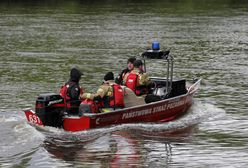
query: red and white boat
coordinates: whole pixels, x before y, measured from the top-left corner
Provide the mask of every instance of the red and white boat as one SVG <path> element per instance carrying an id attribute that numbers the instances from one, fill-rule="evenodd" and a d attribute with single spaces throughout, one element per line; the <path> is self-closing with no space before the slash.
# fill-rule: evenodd
<path id="1" fill-rule="evenodd" d="M 156 100 L 145 103 L 143 98 L 137 98 L 135 94 L 131 93 L 129 89 L 124 93 L 128 96 L 124 103 L 128 103 L 126 107 L 121 109 L 108 109 L 108 112 L 92 113 L 92 106 L 86 102 L 82 102 L 79 108 L 79 113 L 76 115 L 67 114 L 64 110 L 63 98 L 58 94 L 41 94 L 36 101 L 36 108 L 35 112 L 30 109 L 25 109 L 24 111 L 28 122 L 32 125 L 60 127 L 66 131 L 70 131 L 72 132 L 104 127 L 114 125 L 126 123 L 159 122 L 165 122 L 173 120 L 185 114 L 193 102 L 193 97 L 200 85 L 201 79 L 195 81 L 190 85 L 186 87 L 186 80 L 173 80 L 173 58 L 168 51 L 154 50 L 148 50 L 141 55 L 144 58 L 164 60 L 167 64 L 167 76 L 164 78 L 152 77 L 151 79 L 154 83 L 154 87 L 151 92 L 150 96 L 155 96 Z"/>

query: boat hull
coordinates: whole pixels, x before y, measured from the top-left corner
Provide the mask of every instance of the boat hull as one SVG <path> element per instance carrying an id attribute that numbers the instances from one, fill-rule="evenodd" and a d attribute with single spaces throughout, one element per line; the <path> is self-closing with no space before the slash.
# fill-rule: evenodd
<path id="1" fill-rule="evenodd" d="M 155 122 L 159 121 L 161 122 L 170 121 L 184 114 L 187 110 L 193 103 L 192 95 L 179 96 L 180 97 L 149 104 L 142 106 L 138 106 L 134 108 L 131 108 L 112 112 L 95 114 L 93 115 L 89 114 L 85 114 L 85 115 L 81 117 L 67 116 L 64 119 L 64 129 L 67 131 L 78 131 L 92 128 L 96 128 L 105 127 L 111 125 L 115 125 L 125 123 L 151 122 Z"/>

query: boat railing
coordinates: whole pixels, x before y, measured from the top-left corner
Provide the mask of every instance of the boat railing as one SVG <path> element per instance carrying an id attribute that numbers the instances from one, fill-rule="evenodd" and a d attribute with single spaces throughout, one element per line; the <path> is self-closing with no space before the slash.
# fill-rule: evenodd
<path id="1" fill-rule="evenodd" d="M 166 97 L 166 95 L 170 95 L 171 91 L 172 91 L 173 73 L 173 69 L 174 57 L 171 55 L 169 49 L 168 51 L 158 50 L 147 50 L 147 51 L 139 55 L 142 57 L 144 64 L 144 69 L 146 73 L 146 60 L 161 60 L 166 64 L 165 67 L 166 67 L 165 69 L 166 77 L 165 75 L 166 80 L 165 91 L 165 96 L 163 97 Z"/>
<path id="2" fill-rule="evenodd" d="M 202 79 L 201 78 L 194 81 L 196 81 L 196 82 L 188 88 L 188 93 L 192 93 L 200 87 L 200 84 Z"/>

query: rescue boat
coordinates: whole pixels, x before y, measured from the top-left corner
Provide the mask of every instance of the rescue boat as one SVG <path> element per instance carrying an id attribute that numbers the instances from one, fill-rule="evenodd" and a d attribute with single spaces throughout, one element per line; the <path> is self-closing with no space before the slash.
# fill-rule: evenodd
<path id="1" fill-rule="evenodd" d="M 72 132 L 104 127 L 121 124 L 129 123 L 162 122 L 166 122 L 174 120 L 186 113 L 193 103 L 193 97 L 199 88 L 200 86 L 201 79 L 193 80 L 192 84 L 186 85 L 186 79 L 173 79 L 173 65 L 174 59 L 169 51 L 160 50 L 159 43 L 155 42 L 152 45 L 152 49 L 149 49 L 141 54 L 145 66 L 145 60 L 150 59 L 164 61 L 167 65 L 166 72 L 166 77 L 151 77 L 150 79 L 154 84 L 149 93 L 146 97 L 138 97 L 127 87 L 123 86 L 125 107 L 124 108 L 98 109 L 94 102 L 85 100 L 79 105 L 77 114 L 68 114 L 65 110 L 64 100 L 59 94 L 51 93 L 40 94 L 37 99 L 35 111 L 28 109 L 23 110 L 30 125 L 39 126 L 47 126 L 56 127 Z"/>

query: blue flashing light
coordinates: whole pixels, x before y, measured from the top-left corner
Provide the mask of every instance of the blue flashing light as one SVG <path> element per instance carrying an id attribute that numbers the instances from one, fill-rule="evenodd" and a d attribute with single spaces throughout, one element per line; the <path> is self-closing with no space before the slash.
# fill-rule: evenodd
<path id="1" fill-rule="evenodd" d="M 160 50 L 160 46 L 159 42 L 155 41 L 153 42 L 152 43 L 152 50 Z"/>

